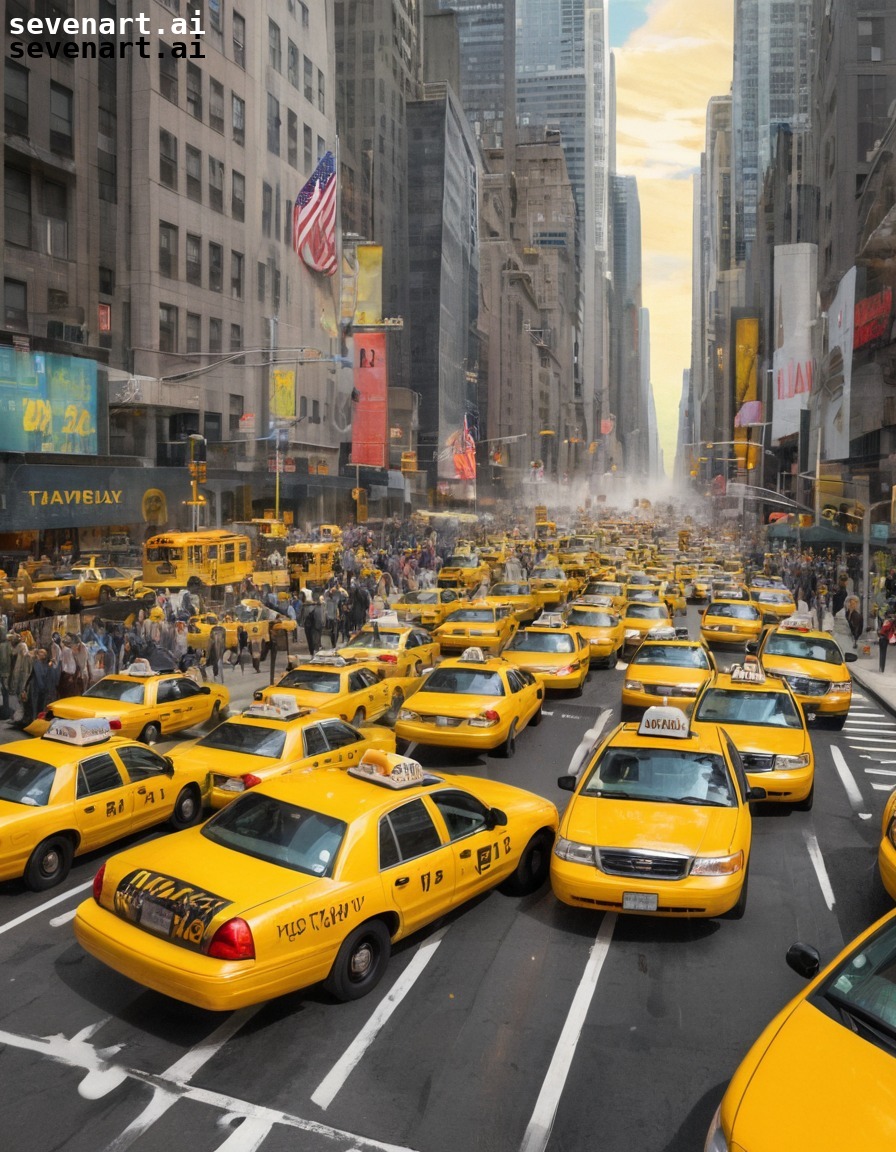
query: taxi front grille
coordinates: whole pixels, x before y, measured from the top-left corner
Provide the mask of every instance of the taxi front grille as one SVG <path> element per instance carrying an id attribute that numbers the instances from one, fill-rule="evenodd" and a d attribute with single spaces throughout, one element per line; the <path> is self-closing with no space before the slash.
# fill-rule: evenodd
<path id="1" fill-rule="evenodd" d="M 645 694 L 658 697 L 679 696 L 695 696 L 697 692 L 697 687 L 685 684 L 660 684 L 652 685 L 646 684 L 644 687 Z"/>
<path id="2" fill-rule="evenodd" d="M 821 696 L 827 693 L 830 687 L 830 682 L 821 679 L 798 676 L 785 676 L 784 678 L 793 692 L 799 695 L 810 696 Z"/>
<path id="3" fill-rule="evenodd" d="M 771 771 L 774 766 L 774 755 L 769 754 L 749 753 L 740 753 L 745 769 L 752 772 L 765 771 Z"/>
<path id="4" fill-rule="evenodd" d="M 453 717 L 434 714 L 419 714 L 421 722 L 439 726 L 440 727 L 456 727 L 464 722 L 463 717 Z"/>
<path id="5" fill-rule="evenodd" d="M 613 875 L 661 880 L 679 880 L 686 876 L 690 862 L 689 858 L 671 854 L 653 853 L 635 850 L 606 849 L 602 848 L 599 851 L 600 870 L 607 874 Z"/>

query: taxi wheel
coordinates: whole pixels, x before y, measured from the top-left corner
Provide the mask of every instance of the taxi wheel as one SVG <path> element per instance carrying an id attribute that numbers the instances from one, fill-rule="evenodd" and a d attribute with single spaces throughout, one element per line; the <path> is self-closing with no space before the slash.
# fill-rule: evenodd
<path id="1" fill-rule="evenodd" d="M 538 708 L 529 721 L 529 725 L 536 728 L 541 722 L 543 718 L 543 706 L 540 704 Z"/>
<path id="2" fill-rule="evenodd" d="M 393 694 L 389 709 L 385 716 L 386 721 L 393 724 L 396 722 L 401 708 L 404 702 L 404 693 L 398 688 Z"/>
<path id="3" fill-rule="evenodd" d="M 209 721 L 210 725 L 218 725 L 222 719 L 222 706 L 221 701 L 215 701 L 211 713 Z"/>
<path id="4" fill-rule="evenodd" d="M 102 586 L 99 591 L 98 598 L 98 602 L 101 604 L 107 604 L 112 600 L 113 596 L 111 589 L 107 586 Z"/>
<path id="5" fill-rule="evenodd" d="M 202 811 L 201 796 L 197 787 L 193 785 L 188 785 L 183 788 L 176 799 L 170 820 L 171 825 L 178 831 L 189 827 L 197 821 Z"/>
<path id="6" fill-rule="evenodd" d="M 798 811 L 811 811 L 814 803 L 814 781 L 807 796 L 802 800 L 793 805 L 794 809 Z"/>
<path id="7" fill-rule="evenodd" d="M 161 726 L 156 722 L 151 722 L 144 726 L 139 738 L 142 742 L 148 745 L 156 744 L 161 739 Z"/>
<path id="8" fill-rule="evenodd" d="M 363 707 L 359 707 L 355 712 L 350 723 L 356 727 L 362 726 L 364 723 L 367 716 Z"/>
<path id="9" fill-rule="evenodd" d="M 736 903 L 728 912 L 724 913 L 723 918 L 731 920 L 738 920 L 742 919 L 745 913 L 747 905 L 749 874 L 749 866 L 747 866 L 739 897 Z"/>
<path id="10" fill-rule="evenodd" d="M 517 722 L 515 718 L 511 723 L 506 739 L 495 749 L 495 754 L 508 759 L 514 756 L 516 749 L 516 732 Z"/>
<path id="11" fill-rule="evenodd" d="M 24 874 L 24 881 L 28 888 L 34 891 L 43 891 L 59 884 L 66 878 L 70 870 L 73 854 L 72 842 L 64 836 L 55 836 L 46 839 L 37 845 L 29 858 Z"/>
<path id="12" fill-rule="evenodd" d="M 374 919 L 358 927 L 343 941 L 329 974 L 324 983 L 325 989 L 338 1000 L 345 1002 L 360 999 L 374 988 L 383 976 L 388 963 L 391 949 L 390 934 L 382 920 Z"/>
<path id="13" fill-rule="evenodd" d="M 548 878 L 553 838 L 547 831 L 540 831 L 533 836 L 525 848 L 513 873 L 499 885 L 499 890 L 503 895 L 522 896 L 531 894 L 539 890 Z"/>

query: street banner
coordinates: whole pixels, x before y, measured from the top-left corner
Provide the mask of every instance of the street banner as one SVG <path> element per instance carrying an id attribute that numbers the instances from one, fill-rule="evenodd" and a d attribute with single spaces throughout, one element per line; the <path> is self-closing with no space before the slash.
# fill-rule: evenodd
<path id="1" fill-rule="evenodd" d="M 351 463 L 382 468 L 387 467 L 388 413 L 385 332 L 356 332 L 354 338 L 354 383 L 359 397 L 354 407 Z"/>
<path id="2" fill-rule="evenodd" d="M 800 431 L 800 411 L 807 409 L 813 385 L 815 368 L 812 342 L 817 303 L 817 246 L 813 244 L 777 245 L 774 250 L 774 320 L 775 328 L 773 358 L 772 440 L 777 442 Z"/>

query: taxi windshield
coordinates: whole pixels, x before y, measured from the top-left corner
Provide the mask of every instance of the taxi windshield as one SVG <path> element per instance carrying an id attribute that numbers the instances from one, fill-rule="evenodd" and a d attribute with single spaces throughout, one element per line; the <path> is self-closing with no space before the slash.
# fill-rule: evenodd
<path id="1" fill-rule="evenodd" d="M 693 647 L 657 644 L 647 644 L 638 649 L 630 661 L 633 664 L 648 664 L 670 667 L 689 668 L 707 670 L 711 667 L 706 653 L 702 648 Z"/>
<path id="2" fill-rule="evenodd" d="M 527 584 L 515 583 L 499 583 L 494 585 L 490 591 L 490 596 L 522 596 L 530 594 L 530 586 Z"/>
<path id="3" fill-rule="evenodd" d="M 534 578 L 543 579 L 565 579 L 565 575 L 562 569 L 551 567 L 539 567 L 534 569 L 532 574 Z"/>
<path id="4" fill-rule="evenodd" d="M 620 594 L 622 590 L 622 585 L 614 582 L 590 582 L 587 586 L 584 594 L 589 595 L 606 595 L 615 596 Z"/>
<path id="5" fill-rule="evenodd" d="M 711 603 L 706 610 L 706 616 L 738 619 L 743 620 L 755 620 L 759 618 L 759 611 L 753 606 L 746 603 Z"/>
<path id="6" fill-rule="evenodd" d="M 134 704 L 143 704 L 146 685 L 140 682 L 103 678 L 86 690 L 84 695 L 88 697 Z"/>
<path id="7" fill-rule="evenodd" d="M 255 724 L 242 724 L 234 722 L 224 722 L 196 743 L 198 747 L 269 758 L 278 758 L 282 755 L 286 740 L 286 732 L 281 728 L 271 728 Z"/>
<path id="8" fill-rule="evenodd" d="M 696 710 L 694 719 L 708 722 L 801 729 L 802 722 L 794 701 L 786 692 L 774 691 L 743 691 L 711 688 L 706 691 Z"/>
<path id="9" fill-rule="evenodd" d="M 450 619 L 451 624 L 464 622 L 493 623 L 495 619 L 494 610 L 490 609 L 459 609 L 451 614 Z"/>
<path id="10" fill-rule="evenodd" d="M 887 1044 L 891 1051 L 896 1035 L 896 920 L 889 920 L 855 952 L 834 969 L 816 991 L 812 998 L 820 997 L 836 1007 L 842 1023 L 872 1042 L 880 1043 L 881 1038 L 873 1029 L 885 1031 Z"/>
<path id="11" fill-rule="evenodd" d="M 398 649 L 401 639 L 401 633 L 379 630 L 377 635 L 371 628 L 360 632 L 351 638 L 342 648 L 367 648 L 372 647 L 388 649 Z"/>
<path id="12" fill-rule="evenodd" d="M 672 748 L 611 747 L 605 749 L 593 768 L 581 794 L 606 798 L 729 807 L 736 806 L 735 794 L 723 757 L 717 754 Z"/>
<path id="13" fill-rule="evenodd" d="M 794 601 L 792 596 L 789 592 L 781 591 L 765 590 L 755 594 L 756 601 L 760 603 L 779 604 L 784 604 L 793 605 Z"/>
<path id="14" fill-rule="evenodd" d="M 467 554 L 458 554 L 449 557 L 444 566 L 449 567 L 474 568 L 479 566 L 479 562 L 473 555 Z"/>
<path id="15" fill-rule="evenodd" d="M 318 877 L 330 877 L 347 828 L 346 823 L 326 815 L 250 791 L 223 809 L 202 827 L 202 835 L 215 844 L 299 872 Z"/>
<path id="16" fill-rule="evenodd" d="M 589 611 L 581 609 L 573 609 L 570 613 L 568 619 L 569 624 L 590 627 L 614 627 L 618 622 L 618 618 L 606 612 L 600 611 Z"/>
<path id="17" fill-rule="evenodd" d="M 507 648 L 517 651 L 526 651 L 561 654 L 575 652 L 575 644 L 571 635 L 563 633 L 555 633 L 524 630 L 518 632 Z"/>
<path id="18" fill-rule="evenodd" d="M 439 595 L 437 591 L 419 591 L 404 593 L 395 603 L 400 605 L 403 604 L 435 604 L 439 603 Z"/>
<path id="19" fill-rule="evenodd" d="M 774 633 L 769 637 L 764 650 L 765 654 L 820 661 L 840 665 L 843 661 L 842 653 L 834 641 L 822 638 Z"/>
<path id="20" fill-rule="evenodd" d="M 668 619 L 668 613 L 664 605 L 635 602 L 630 602 L 626 607 L 626 615 L 631 618 L 636 619 Z"/>
<path id="21" fill-rule="evenodd" d="M 433 672 L 419 689 L 420 692 L 442 692 L 454 694 L 482 695 L 499 697 L 505 694 L 500 675 L 496 672 L 468 668 L 448 667 L 440 667 Z"/>
<path id="22" fill-rule="evenodd" d="M 55 776 L 55 768 L 47 764 L 14 754 L 0 752 L 0 800 L 31 806 L 44 806 L 48 804 L 50 793 Z"/>
<path id="23" fill-rule="evenodd" d="M 297 668 L 286 673 L 278 683 L 277 687 L 294 688 L 306 691 L 330 694 L 338 694 L 340 687 L 340 676 L 338 672 L 331 672 L 309 668 Z"/>

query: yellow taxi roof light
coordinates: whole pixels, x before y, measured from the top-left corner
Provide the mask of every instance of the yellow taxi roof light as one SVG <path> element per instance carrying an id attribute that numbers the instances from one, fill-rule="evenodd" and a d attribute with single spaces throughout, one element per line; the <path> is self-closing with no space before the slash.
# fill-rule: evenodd
<path id="1" fill-rule="evenodd" d="M 677 629 L 671 626 L 659 626 L 649 630 L 646 635 L 646 639 L 651 640 L 661 640 L 666 641 L 678 639 Z"/>
<path id="2" fill-rule="evenodd" d="M 551 613 L 542 612 L 534 622 L 536 626 L 543 627 L 560 628 L 565 627 L 566 623 L 562 614 L 558 612 L 549 612 Z"/>
<path id="3" fill-rule="evenodd" d="M 807 632 L 812 630 L 813 624 L 812 618 L 807 615 L 793 615 L 780 622 L 779 629 L 787 629 Z"/>
<path id="4" fill-rule="evenodd" d="M 124 670 L 126 675 L 138 677 L 152 676 L 156 673 L 146 658 L 141 658 L 134 661 Z"/>
<path id="5" fill-rule="evenodd" d="M 353 661 L 341 656 L 328 653 L 319 653 L 310 658 L 308 663 L 316 665 L 327 665 L 335 667 L 344 667 Z"/>
<path id="6" fill-rule="evenodd" d="M 283 719 L 293 719 L 306 714 L 312 710 L 300 708 L 293 697 L 286 694 L 274 694 L 267 699 L 253 704 L 243 712 L 244 716 L 256 718 Z"/>
<path id="7" fill-rule="evenodd" d="M 690 724 L 688 716 L 680 709 L 672 706 L 654 706 L 646 709 L 642 716 L 638 729 L 638 734 L 644 736 L 658 736 L 666 738 L 687 739 L 690 734 Z"/>
<path id="8" fill-rule="evenodd" d="M 732 683 L 738 682 L 747 683 L 764 684 L 766 680 L 765 674 L 758 662 L 759 661 L 751 662 L 747 658 L 742 665 L 735 664 L 730 667 L 730 676 Z"/>
<path id="9" fill-rule="evenodd" d="M 461 652 L 460 660 L 467 662 L 484 663 L 488 660 L 485 653 L 481 647 L 468 647 Z"/>
<path id="10" fill-rule="evenodd" d="M 579 598 L 574 602 L 574 606 L 583 605 L 600 608 L 613 606 L 613 598 L 611 595 L 597 594 L 589 594 Z"/>
<path id="11" fill-rule="evenodd" d="M 363 779 L 395 789 L 412 787 L 423 783 L 425 778 L 422 766 L 419 762 L 399 754 L 385 752 L 377 749 L 368 749 L 357 764 L 348 768 L 348 774 Z"/>
<path id="12" fill-rule="evenodd" d="M 57 718 L 52 721 L 43 738 L 78 746 L 86 746 L 107 740 L 111 735 L 113 727 L 120 728 L 120 721 L 111 722 L 107 719 L 93 718 L 78 720 L 66 720 Z"/>

